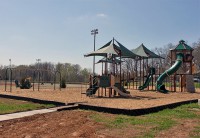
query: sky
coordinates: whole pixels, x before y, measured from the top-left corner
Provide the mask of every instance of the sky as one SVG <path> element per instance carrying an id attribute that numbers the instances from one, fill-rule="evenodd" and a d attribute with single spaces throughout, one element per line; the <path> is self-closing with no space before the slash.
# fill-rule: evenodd
<path id="1" fill-rule="evenodd" d="M 93 58 L 89 57 L 85 58 L 84 55 L 93 51 L 94 36 L 91 35 L 91 30 L 98 29 L 98 33 L 96 36 L 96 49 L 98 49 L 113 38 L 113 37 L 129 49 L 133 49 L 137 47 L 142 43 L 150 49 L 154 49 L 156 47 L 162 47 L 169 43 L 178 44 L 179 40 L 183 39 L 190 44 L 197 42 L 200 38 L 200 0 L 0 0 L 0 65 L 9 65 L 9 59 L 11 59 L 12 64 L 16 65 L 25 64 L 23 65 L 35 64 L 37 59 L 41 59 L 41 62 L 66 63 L 79 64 L 83 68 L 92 68 Z M 96 66 L 97 70 L 101 67 Z"/>

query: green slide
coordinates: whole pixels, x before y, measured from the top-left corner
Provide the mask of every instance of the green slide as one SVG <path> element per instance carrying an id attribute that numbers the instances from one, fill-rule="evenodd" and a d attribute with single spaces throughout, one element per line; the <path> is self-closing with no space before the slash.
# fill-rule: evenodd
<path id="1" fill-rule="evenodd" d="M 157 91 L 164 93 L 166 93 L 169 91 L 165 89 L 165 85 L 163 84 L 162 83 L 164 79 L 174 73 L 181 67 L 183 60 L 184 55 L 182 53 L 178 53 L 176 56 L 176 58 L 177 58 L 175 63 L 172 65 L 174 66 L 172 66 L 162 74 L 158 77 L 156 84 Z"/>
<path id="2" fill-rule="evenodd" d="M 153 77 L 153 76 L 155 73 L 155 67 L 154 69 L 153 67 L 149 69 L 149 73 L 145 82 L 143 85 L 138 87 L 139 90 L 143 90 L 148 87 L 148 86 L 150 82 Z"/>
<path id="3" fill-rule="evenodd" d="M 149 84 L 153 76 L 154 75 L 150 74 L 147 76 L 147 78 L 144 84 L 144 85 L 138 87 L 139 90 L 143 90 L 148 87 Z"/>

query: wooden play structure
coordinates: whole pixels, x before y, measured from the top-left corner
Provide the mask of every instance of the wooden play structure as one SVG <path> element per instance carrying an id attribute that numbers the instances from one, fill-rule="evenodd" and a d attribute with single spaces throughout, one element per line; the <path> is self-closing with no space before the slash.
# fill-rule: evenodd
<path id="1" fill-rule="evenodd" d="M 124 97 L 131 97 L 130 93 L 122 86 L 122 71 L 121 67 L 122 59 L 125 58 L 133 58 L 133 59 L 137 57 L 138 56 L 126 48 L 120 43 L 113 38 L 113 40 L 112 40 L 102 47 L 97 50 L 86 55 L 85 54 L 86 57 L 91 56 L 102 56 L 105 58 L 99 62 L 101 62 L 105 64 L 105 68 L 103 73 L 103 65 L 102 68 L 102 75 L 98 76 L 92 76 L 90 79 L 90 87 L 87 89 L 86 94 L 88 96 L 94 95 L 98 89 L 98 96 L 103 96 L 103 90 L 105 94 L 105 97 L 107 92 L 108 92 L 109 97 L 116 96 L 118 95 Z M 110 72 L 108 72 L 108 64 L 110 64 L 111 68 L 112 68 Z M 119 46 L 117 46 L 114 42 L 116 41 Z M 100 93 L 101 90 L 101 95 Z"/>
<path id="2" fill-rule="evenodd" d="M 104 58 L 99 61 L 98 62 L 98 63 L 102 62 L 102 75 L 96 76 L 91 76 L 90 79 L 90 86 L 87 90 L 86 95 L 89 96 L 96 94 L 97 89 L 98 91 L 98 96 L 103 96 L 103 93 L 105 93 L 104 96 L 108 92 L 109 97 L 116 96 L 130 97 L 130 95 L 128 91 L 124 88 L 126 82 L 126 86 L 130 88 L 130 83 L 133 82 L 133 88 L 136 84 L 137 90 L 140 85 L 139 89 L 142 90 L 146 88 L 148 88 L 148 86 L 151 80 L 153 83 L 153 75 L 155 75 L 155 68 L 151 67 L 149 69 L 148 73 L 146 73 L 147 78 L 145 82 L 144 75 L 145 70 L 144 67 L 144 63 L 143 65 L 143 69 L 141 66 L 141 62 L 145 60 L 148 62 L 149 57 L 150 58 L 162 58 L 146 48 L 143 44 L 137 48 L 132 51 L 129 50 L 116 40 L 113 37 L 113 40 L 112 40 L 96 51 L 90 53 L 84 56 L 87 56 L 85 57 L 92 56 L 103 56 Z M 131 73 L 127 71 L 126 73 L 122 71 L 121 65 L 123 61 L 121 60 L 125 58 L 130 58 L 140 62 L 140 68 L 139 73 L 136 70 L 136 74 L 131 76 Z M 110 64 L 111 70 L 112 71 L 108 72 L 108 64 Z M 134 83 L 137 80 L 135 79 L 139 80 L 139 85 Z M 117 42 L 118 45 L 117 45 L 113 42 Z"/>
<path id="3" fill-rule="evenodd" d="M 192 54 L 193 49 L 186 44 L 184 40 L 179 41 L 179 44 L 175 48 L 170 50 L 171 67 L 162 73 L 160 69 L 153 67 L 153 59 L 158 58 L 163 59 L 148 49 L 142 44 L 137 48 L 131 51 L 126 48 L 120 43 L 113 38 L 112 40 L 96 51 L 90 53 L 84 56 L 92 56 L 103 56 L 104 58 L 97 62 L 102 64 L 102 75 L 96 76 L 90 76 L 90 86 L 87 90 L 86 95 L 89 96 L 94 95 L 98 90 L 98 96 L 108 96 L 110 97 L 119 95 L 125 97 L 130 97 L 129 93 L 124 87 L 125 82 L 128 89 L 132 81 L 132 86 L 139 90 L 143 90 L 145 89 L 149 90 L 149 84 L 151 84 L 151 90 L 156 90 L 163 93 L 167 93 L 168 89 L 173 92 L 177 92 L 177 87 L 180 88 L 180 91 L 195 92 L 195 89 L 193 80 L 193 76 L 192 74 L 194 69 L 192 62 L 193 57 Z M 129 71 L 125 72 L 122 72 L 121 64 L 122 64 L 124 58 L 130 58 L 136 60 L 136 66 L 140 66 L 136 68 L 136 72 L 132 75 Z M 148 63 L 149 59 L 152 59 L 152 64 L 150 67 Z M 109 63 L 112 70 L 108 73 L 108 65 Z M 117 42 L 117 46 L 114 42 Z"/>
<path id="4" fill-rule="evenodd" d="M 192 53 L 193 49 L 189 46 L 187 44 L 186 45 L 184 40 L 181 40 L 177 46 L 173 49 L 170 50 L 171 66 L 170 68 L 160 75 L 158 79 L 157 78 L 156 86 L 157 90 L 164 93 L 168 92 L 168 91 L 163 83 L 164 79 L 169 78 L 170 80 L 168 86 L 170 90 L 176 92 L 177 86 L 178 84 L 181 92 L 185 91 L 190 92 L 195 92 L 194 81 L 193 83 L 192 66 L 192 60 L 193 58 Z"/>

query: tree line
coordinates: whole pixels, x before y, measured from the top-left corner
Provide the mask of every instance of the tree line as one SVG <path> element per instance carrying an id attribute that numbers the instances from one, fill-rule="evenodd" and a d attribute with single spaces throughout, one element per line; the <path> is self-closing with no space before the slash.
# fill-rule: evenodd
<path id="1" fill-rule="evenodd" d="M 12 72 L 12 79 L 15 80 L 19 80 L 23 78 L 27 78 L 29 77 L 33 78 L 33 77 L 37 80 L 40 78 L 41 83 L 42 82 L 51 82 L 55 80 L 53 79 L 59 80 L 60 75 L 58 74 L 61 74 L 61 79 L 65 81 L 66 82 L 88 82 L 89 78 L 90 73 L 91 75 L 91 70 L 86 68 L 83 68 L 83 70 L 79 64 L 61 63 L 54 64 L 50 62 L 40 62 L 42 63 L 38 63 L 30 65 L 21 65 L 17 66 L 13 65 L 11 66 Z M 1 65 L 0 68 L 0 79 L 3 80 L 7 79 L 8 80 L 10 76 L 10 70 L 7 68 L 11 68 L 10 67 Z M 7 74 L 6 75 L 6 71 L 7 69 Z M 40 74 L 40 77 L 37 77 L 39 76 Z"/>

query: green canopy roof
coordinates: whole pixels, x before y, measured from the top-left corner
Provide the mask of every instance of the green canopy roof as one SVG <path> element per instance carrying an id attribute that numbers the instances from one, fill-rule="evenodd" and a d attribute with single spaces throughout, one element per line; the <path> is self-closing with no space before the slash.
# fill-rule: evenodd
<path id="1" fill-rule="evenodd" d="M 192 49 L 189 45 L 185 44 L 185 41 L 184 40 L 180 40 L 178 45 L 173 49 L 171 50 L 188 50 L 193 51 L 193 47 Z"/>
<path id="2" fill-rule="evenodd" d="M 146 47 L 143 45 L 143 42 L 140 46 L 135 49 L 132 50 L 133 53 L 139 56 L 146 58 L 164 58 L 160 56 L 151 51 Z"/>
<path id="3" fill-rule="evenodd" d="M 119 57 L 120 56 L 119 53 L 121 52 L 122 59 L 123 58 L 135 58 L 138 56 L 132 52 L 122 45 L 122 44 L 115 40 L 118 44 L 120 46 L 118 46 L 113 43 L 111 43 L 112 41 L 112 40 L 110 41 L 106 44 L 97 50 L 88 54 L 84 55 L 85 57 L 92 56 L 105 56 L 106 58 L 107 54 L 111 54 L 115 55 Z"/>
<path id="4" fill-rule="evenodd" d="M 85 57 L 92 56 L 105 56 L 106 58 L 107 54 L 119 55 L 118 54 L 118 52 L 116 48 L 117 46 L 115 44 L 111 44 L 111 41 L 109 42 L 102 47 L 95 51 L 88 54 L 84 55 Z"/>
<path id="5" fill-rule="evenodd" d="M 138 56 L 135 54 L 131 51 L 125 47 L 120 43 L 116 40 L 114 40 L 118 43 L 119 47 L 119 50 L 120 48 L 122 58 L 132 58 L 134 59 Z"/>
<path id="6" fill-rule="evenodd" d="M 110 45 L 111 45 L 112 40 L 110 40 L 110 41 L 100 48 L 98 49 L 101 49 L 106 47 Z"/>
<path id="7" fill-rule="evenodd" d="M 105 57 L 103 58 L 96 63 L 96 64 L 99 63 L 103 62 L 112 63 L 119 64 L 117 63 L 124 62 L 119 60 L 120 59 L 114 59 L 116 60 L 109 59 Z"/>

